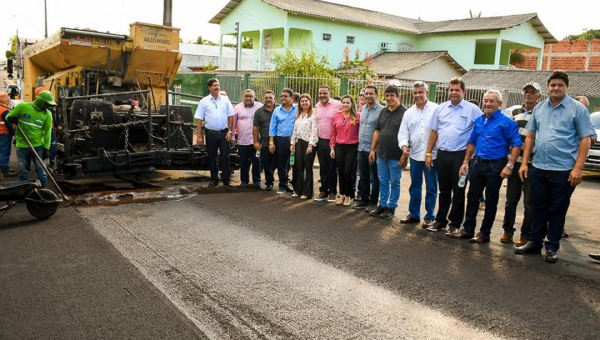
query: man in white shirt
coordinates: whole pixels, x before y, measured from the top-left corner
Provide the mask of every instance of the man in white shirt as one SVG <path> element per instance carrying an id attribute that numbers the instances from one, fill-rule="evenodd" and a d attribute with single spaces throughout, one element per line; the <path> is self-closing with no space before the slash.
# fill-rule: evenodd
<path id="1" fill-rule="evenodd" d="M 429 140 L 431 129 L 429 126 L 429 122 L 438 104 L 428 101 L 428 85 L 422 81 L 416 81 L 413 85 L 413 97 L 415 104 L 406 111 L 399 130 L 398 137 L 399 146 L 403 152 L 403 157 L 409 158 L 410 167 L 411 184 L 409 190 L 410 199 L 409 202 L 409 214 L 400 222 L 407 224 L 420 222 L 420 213 L 421 205 L 423 176 L 425 179 L 426 188 L 425 205 L 426 214 L 424 218 L 423 228 L 428 228 L 434 223 L 435 215 L 435 207 L 437 196 L 437 172 L 434 161 L 430 170 L 425 165 L 425 155 Z M 431 152 L 433 161 L 436 159 L 437 146 Z"/>

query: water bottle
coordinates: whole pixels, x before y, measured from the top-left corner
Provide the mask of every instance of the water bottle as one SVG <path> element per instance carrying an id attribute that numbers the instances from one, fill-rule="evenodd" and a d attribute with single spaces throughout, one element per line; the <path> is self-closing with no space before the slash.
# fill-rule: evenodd
<path id="1" fill-rule="evenodd" d="M 289 163 L 290 165 L 294 165 L 295 161 L 295 153 L 291 153 L 290 155 L 290 159 Z"/>
<path id="2" fill-rule="evenodd" d="M 260 158 L 261 151 L 259 148 L 256 152 L 256 158 Z"/>
<path id="3" fill-rule="evenodd" d="M 464 171 L 459 180 L 458 185 L 458 186 L 462 188 L 465 187 L 467 178 L 467 171 Z"/>

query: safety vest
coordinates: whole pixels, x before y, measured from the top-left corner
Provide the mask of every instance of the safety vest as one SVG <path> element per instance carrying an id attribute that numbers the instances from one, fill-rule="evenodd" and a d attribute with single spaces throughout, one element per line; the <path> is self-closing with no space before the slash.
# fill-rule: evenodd
<path id="1" fill-rule="evenodd" d="M 9 134 L 9 131 L 6 125 L 11 123 L 6 122 L 2 119 L 2 115 L 6 110 L 0 112 L 0 134 Z"/>

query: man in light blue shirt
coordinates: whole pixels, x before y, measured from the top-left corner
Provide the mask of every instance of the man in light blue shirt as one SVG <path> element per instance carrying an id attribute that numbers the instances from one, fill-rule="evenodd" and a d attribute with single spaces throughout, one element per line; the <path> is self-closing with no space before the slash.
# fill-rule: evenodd
<path id="1" fill-rule="evenodd" d="M 438 210 L 434 224 L 426 229 L 430 231 L 440 231 L 449 226 L 447 236 L 457 232 L 463 220 L 465 211 L 465 188 L 458 185 L 459 179 L 459 170 L 463 163 L 468 140 L 473 129 L 474 121 L 483 114 L 478 106 L 463 100 L 466 90 L 464 81 L 459 76 L 449 80 L 449 92 L 450 100 L 437 107 L 433 114 L 430 124 L 431 132 L 425 158 L 425 164 L 429 170 L 433 167 L 432 151 L 436 145 L 438 149 L 436 162 L 439 190 Z"/>
<path id="2" fill-rule="evenodd" d="M 377 162 L 369 162 L 369 155 L 374 133 L 378 122 L 380 113 L 384 107 L 378 103 L 378 91 L 376 86 L 372 85 L 368 85 L 364 90 L 365 98 L 366 103 L 362 107 L 360 112 L 361 118 L 359 129 L 358 164 L 360 173 L 359 190 L 359 199 L 356 203 L 353 208 L 358 210 L 365 209 L 367 213 L 373 210 L 377 207 L 379 195 L 379 183 L 377 167 Z"/>
<path id="3" fill-rule="evenodd" d="M 425 207 L 426 212 L 424 219 L 423 228 L 428 228 L 434 223 L 435 215 L 435 207 L 437 196 L 437 171 L 434 164 L 432 168 L 425 167 L 425 154 L 428 146 L 431 130 L 429 123 L 438 104 L 428 101 L 428 86 L 422 81 L 418 81 L 413 84 L 413 91 L 412 93 L 415 104 L 406 111 L 400 127 L 398 138 L 399 145 L 403 152 L 403 157 L 409 158 L 411 183 L 409 190 L 410 199 L 409 202 L 409 214 L 399 222 L 404 223 L 419 223 L 421 208 L 423 176 L 425 179 L 426 188 Z M 437 151 L 437 147 L 434 147 L 431 153 L 432 160 L 436 159 Z"/>
<path id="4" fill-rule="evenodd" d="M 272 114 L 269 131 L 269 152 L 276 155 L 277 163 L 277 170 L 279 181 L 279 187 L 278 194 L 283 194 L 288 191 L 291 191 L 288 186 L 288 174 L 287 170 L 290 154 L 290 139 L 293 133 L 297 108 L 292 102 L 293 90 L 286 88 L 281 91 L 281 105 L 276 108 Z"/>
<path id="5" fill-rule="evenodd" d="M 594 135 L 595 131 L 587 109 L 579 102 L 569 97 L 566 93 L 569 85 L 568 75 L 562 71 L 555 71 L 548 77 L 548 86 L 550 97 L 536 106 L 527 125 L 528 134 L 526 138 L 522 162 L 519 172 L 521 179 L 528 176 L 531 183 L 533 203 L 533 217 L 532 234 L 528 243 L 520 247 L 515 247 L 515 254 L 540 254 L 543 242 L 547 236 L 545 258 L 547 262 L 554 263 L 558 260 L 557 252 L 560 247 L 560 240 L 564 227 L 569 198 L 573 189 L 582 182 L 582 169 L 591 145 L 590 137 Z M 527 163 L 534 146 L 535 153 L 531 167 Z"/>
<path id="6" fill-rule="evenodd" d="M 231 103 L 227 97 L 220 95 L 220 85 L 218 79 L 210 78 L 207 83 L 210 94 L 200 100 L 194 116 L 197 120 L 197 145 L 204 146 L 203 123 L 206 130 L 206 142 L 208 150 L 211 177 L 209 186 L 217 186 L 219 166 L 221 167 L 221 180 L 225 186 L 229 186 L 231 173 L 229 163 L 229 142 L 232 136 L 232 131 L 234 111 Z"/>

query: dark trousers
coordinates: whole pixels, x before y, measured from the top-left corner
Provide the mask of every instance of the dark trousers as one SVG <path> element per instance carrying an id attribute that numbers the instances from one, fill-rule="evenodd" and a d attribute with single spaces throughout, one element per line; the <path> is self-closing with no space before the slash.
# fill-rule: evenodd
<path id="1" fill-rule="evenodd" d="M 301 139 L 299 139 L 295 146 L 295 162 L 294 167 L 295 179 L 296 183 L 293 183 L 295 193 L 299 195 L 304 195 L 308 198 L 312 198 L 314 191 L 314 183 L 313 168 L 316 152 L 314 149 L 311 153 L 307 154 L 308 142 Z"/>
<path id="2" fill-rule="evenodd" d="M 546 249 L 557 251 L 560 247 L 560 241 L 563 232 L 568 202 L 572 192 L 572 188 L 568 179 L 571 170 L 561 171 L 552 171 L 539 169 L 530 165 L 529 172 L 529 178 L 531 183 L 533 203 L 533 218 L 531 238 L 529 240 L 541 246 L 545 237 L 547 237 L 547 241 L 545 245 Z"/>
<path id="3" fill-rule="evenodd" d="M 450 221 L 449 225 L 454 227 L 459 228 L 463 221 L 465 209 L 465 188 L 458 187 L 459 176 L 458 174 L 463 162 L 465 154 L 465 150 L 457 151 L 448 151 L 438 150 L 436 162 L 439 190 L 438 211 L 435 220 L 443 225 L 448 225 L 448 218 Z"/>
<path id="4" fill-rule="evenodd" d="M 206 129 L 206 142 L 208 151 L 210 170 L 211 182 L 218 183 L 218 172 L 220 167 L 222 174 L 221 173 L 223 183 L 229 182 L 231 173 L 229 163 L 229 144 L 226 139 L 227 129 L 218 131 Z"/>
<path id="5" fill-rule="evenodd" d="M 511 174 L 507 179 L 505 211 L 503 225 L 504 233 L 511 235 L 513 235 L 516 230 L 514 226 L 516 218 L 516 213 L 517 207 L 523 192 L 524 217 L 522 222 L 520 234 L 521 238 L 530 239 L 533 212 L 532 207 L 531 187 L 529 178 L 527 176 L 524 181 L 521 181 L 518 173 L 521 163 L 515 163 L 514 169 Z"/>
<path id="6" fill-rule="evenodd" d="M 470 169 L 469 180 L 469 190 L 467 196 L 467 205 L 464 226 L 465 231 L 469 233 L 474 233 L 476 226 L 476 219 L 479 207 L 480 198 L 485 188 L 485 194 L 486 200 L 484 216 L 480 230 L 483 237 L 489 237 L 490 235 L 497 211 L 497 206 L 499 198 L 499 193 L 503 179 L 500 175 L 501 171 L 506 165 L 508 159 L 504 158 L 495 160 L 484 160 L 475 158 Z"/>
<path id="7" fill-rule="evenodd" d="M 337 184 L 336 163 L 335 159 L 331 158 L 330 154 L 330 150 L 329 139 L 325 139 L 319 138 L 317 146 L 317 154 L 319 162 L 320 170 L 320 175 L 321 185 L 319 189 L 320 192 L 324 192 L 330 194 L 336 194 L 337 192 L 336 188 Z"/>
<path id="8" fill-rule="evenodd" d="M 276 158 L 275 154 L 270 154 L 268 146 L 261 146 L 261 155 L 260 157 L 261 161 L 261 165 L 264 171 L 265 175 L 265 185 L 274 185 L 274 172 L 276 164 Z"/>
<path id="9" fill-rule="evenodd" d="M 250 170 L 250 166 L 252 169 L 252 179 L 253 183 L 259 185 L 261 180 L 260 175 L 260 167 L 259 160 L 256 156 L 256 151 L 253 145 L 239 145 L 237 146 L 240 157 L 240 180 L 242 184 L 248 184 L 250 179 L 249 176 Z"/>
<path id="10" fill-rule="evenodd" d="M 288 189 L 288 175 L 287 171 L 288 167 L 290 152 L 290 137 L 275 137 L 275 151 L 277 166 L 277 171 L 279 182 L 279 189 Z"/>
<path id="11" fill-rule="evenodd" d="M 359 194 L 360 199 L 373 205 L 377 205 L 379 197 L 379 181 L 377 167 L 377 162 L 369 163 L 369 151 L 358 151 L 358 164 L 360 169 Z"/>
<path id="12" fill-rule="evenodd" d="M 339 174 L 340 195 L 354 197 L 353 181 L 355 178 L 355 174 L 356 168 L 355 168 L 358 152 L 358 144 L 337 144 L 335 147 L 335 159 Z"/>

